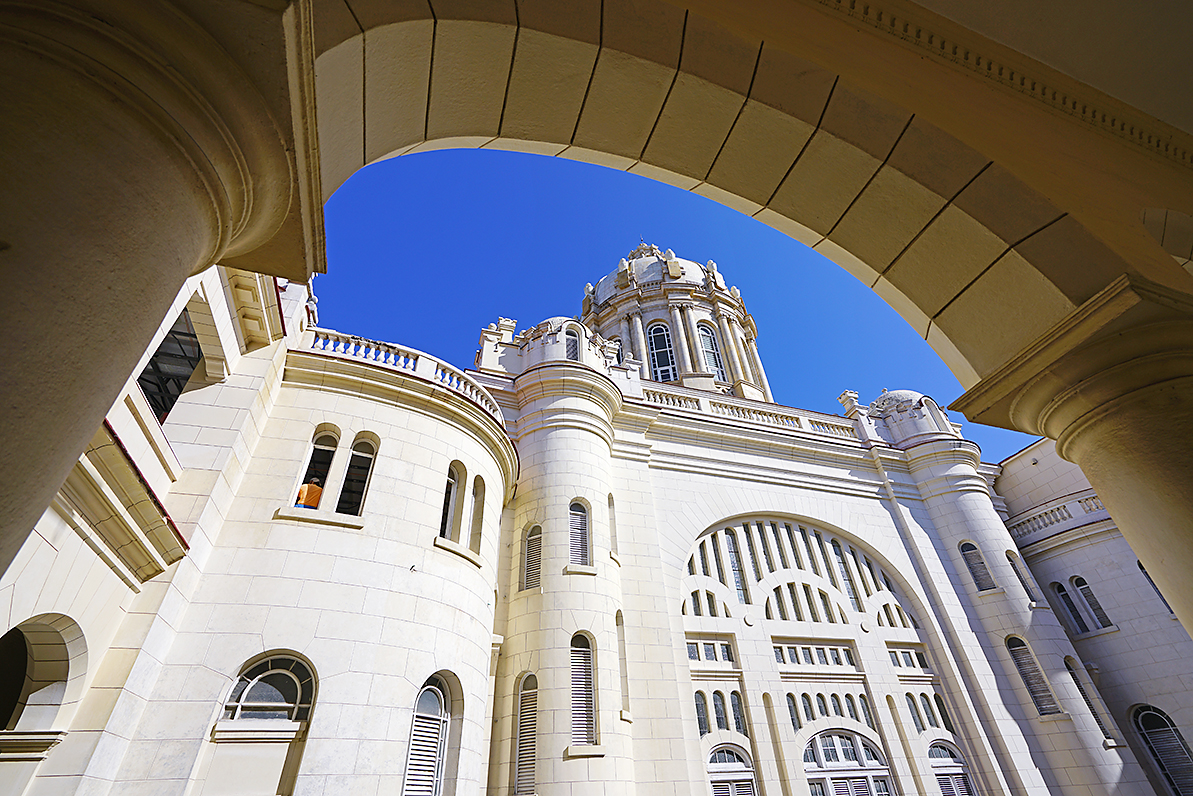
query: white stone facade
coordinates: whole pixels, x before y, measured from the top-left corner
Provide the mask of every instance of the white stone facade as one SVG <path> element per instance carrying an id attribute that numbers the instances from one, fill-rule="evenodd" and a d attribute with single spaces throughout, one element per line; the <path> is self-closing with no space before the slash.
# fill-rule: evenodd
<path id="1" fill-rule="evenodd" d="M 0 586 L 5 662 L 0 735 L 0 794 L 492 794 L 769 794 L 1150 794 L 1168 786 L 1131 726 L 1130 706 L 1152 703 L 1182 725 L 1188 719 L 1189 637 L 1137 583 L 1104 517 L 1063 537 L 1013 538 L 1007 527 L 1049 501 L 1061 479 L 1031 485 L 1013 460 L 1004 471 L 1006 502 L 991 490 L 997 473 L 929 398 L 909 391 L 886 392 L 867 406 L 845 392 L 841 417 L 774 405 L 742 297 L 717 271 L 644 244 L 588 292 L 579 318 L 554 317 L 521 332 L 506 318 L 483 330 L 475 370 L 465 373 L 424 353 L 318 328 L 307 288 L 217 267 L 189 281 L 142 363 L 157 362 L 184 307 L 203 358 L 161 424 L 133 379 Z M 1056 569 L 1089 574 L 1117 630 L 1072 635 L 1018 561 L 1020 548 L 1042 586 Z M 1173 656 L 1130 657 L 1149 633 L 1164 633 Z M 299 488 L 317 476 L 322 496 L 298 507 Z"/>

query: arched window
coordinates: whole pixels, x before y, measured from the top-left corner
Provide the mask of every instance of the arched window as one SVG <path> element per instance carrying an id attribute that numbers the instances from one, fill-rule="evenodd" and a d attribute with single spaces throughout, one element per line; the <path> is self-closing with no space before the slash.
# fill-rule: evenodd
<path id="1" fill-rule="evenodd" d="M 817 710 L 819 715 L 823 717 L 828 715 L 828 711 L 827 702 L 823 694 L 817 694 L 816 699 Z"/>
<path id="2" fill-rule="evenodd" d="M 1094 704 L 1071 658 L 1065 658 L 1064 665 L 1074 685 L 1086 706 L 1105 738 L 1114 739 Z"/>
<path id="3" fill-rule="evenodd" d="M 797 732 L 800 728 L 801 724 L 794 694 L 788 693 L 786 697 L 791 722 L 793 730 Z"/>
<path id="4" fill-rule="evenodd" d="M 648 328 L 647 335 L 652 377 L 655 381 L 668 382 L 676 380 L 677 374 L 673 352 L 670 331 L 664 323 L 656 323 Z"/>
<path id="5" fill-rule="evenodd" d="M 609 342 L 616 346 L 616 363 L 619 365 L 623 364 L 625 355 L 624 347 L 622 341 L 619 337 L 612 337 Z"/>
<path id="6" fill-rule="evenodd" d="M 867 725 L 874 730 L 875 726 L 867 699 L 864 695 L 859 695 L 859 706 L 864 720 Z"/>
<path id="7" fill-rule="evenodd" d="M 336 510 L 339 513 L 359 516 L 361 511 L 376 452 L 375 444 L 367 440 L 358 440 L 354 444 Z"/>
<path id="8" fill-rule="evenodd" d="M 1044 715 L 1062 712 L 1043 674 L 1025 641 L 1013 636 L 1007 639 L 1006 644 L 1009 653 L 1039 714 Z"/>
<path id="9" fill-rule="evenodd" d="M 540 526 L 535 525 L 526 532 L 523 559 L 523 590 L 540 587 L 541 567 L 542 531 Z"/>
<path id="10" fill-rule="evenodd" d="M 956 732 L 952 724 L 943 700 L 939 694 L 934 694 L 934 701 L 944 727 L 948 732 L 952 733 Z"/>
<path id="11" fill-rule="evenodd" d="M 928 754 L 930 764 L 943 796 L 973 796 L 973 791 L 968 777 L 963 759 L 956 750 L 942 743 L 937 743 L 930 746 Z"/>
<path id="12" fill-rule="evenodd" d="M 1178 728 L 1164 712 L 1150 705 L 1144 705 L 1134 710 L 1133 723 L 1143 740 L 1154 762 L 1178 796 L 1190 796 L 1193 792 L 1193 754 Z"/>
<path id="13" fill-rule="evenodd" d="M 695 706 L 700 736 L 702 737 L 710 732 L 705 694 L 701 691 L 695 691 Z"/>
<path id="14" fill-rule="evenodd" d="M 459 513 L 458 507 L 459 499 L 459 485 L 463 479 L 464 475 L 458 463 L 452 463 L 449 467 L 446 483 L 442 509 L 439 536 L 446 539 L 454 540 L 458 539 Z"/>
<path id="15" fill-rule="evenodd" d="M 976 545 L 969 542 L 961 543 L 959 548 L 971 576 L 978 591 L 990 590 L 996 588 L 996 584 L 991 575 L 980 551 Z"/>
<path id="16" fill-rule="evenodd" d="M 861 735 L 839 730 L 835 730 L 813 737 L 805 748 L 803 759 L 810 792 L 815 796 L 888 796 L 892 793 L 889 768 L 879 750 Z"/>
<path id="17" fill-rule="evenodd" d="M 1030 602 L 1037 602 L 1037 597 L 1028 578 L 1020 568 L 1020 563 L 1017 556 L 1010 551 L 1006 551 L 1006 556 L 1009 564 L 1024 590 Z"/>
<path id="18" fill-rule="evenodd" d="M 729 729 L 726 706 L 724 696 L 722 692 L 717 691 L 713 693 L 713 701 L 716 725 L 718 729 L 726 730 Z"/>
<path id="19" fill-rule="evenodd" d="M 1140 571 L 1144 576 L 1156 594 L 1168 610 L 1170 614 L 1174 613 L 1170 606 L 1146 570 L 1142 562 L 1137 560 L 1137 564 Z"/>
<path id="20" fill-rule="evenodd" d="M 0 661 L 6 662 L 4 675 L 0 680 L 0 731 L 13 729 L 20 715 L 23 704 L 22 696 L 27 676 L 28 647 L 26 637 L 20 628 L 13 628 L 0 637 Z"/>
<path id="21" fill-rule="evenodd" d="M 565 334 L 565 355 L 568 360 L 579 361 L 580 357 L 580 341 L 578 333 L 574 330 L 568 329 Z"/>
<path id="22" fill-rule="evenodd" d="M 755 788 L 753 770 L 748 757 L 742 750 L 731 747 L 719 747 L 710 754 L 707 771 L 712 787 L 713 796 L 755 796 Z"/>
<path id="23" fill-rule="evenodd" d="M 858 720 L 858 716 L 854 699 L 852 695 L 846 695 L 845 698 L 846 709 L 849 717 L 854 720 Z"/>
<path id="24" fill-rule="evenodd" d="M 485 485 L 481 476 L 477 475 L 473 480 L 472 501 L 472 510 L 471 529 L 469 546 L 472 551 L 479 554 L 482 540 L 485 491 Z"/>
<path id="25" fill-rule="evenodd" d="M 628 713 L 630 709 L 628 666 L 624 619 L 620 610 L 615 613 L 615 624 L 617 632 L 619 659 L 619 667 L 622 702 L 622 710 Z"/>
<path id="26" fill-rule="evenodd" d="M 917 732 L 923 732 L 925 728 L 917 707 L 914 696 L 910 693 L 906 693 L 905 697 L 911 718 Z"/>
<path id="27" fill-rule="evenodd" d="M 327 477 L 339 439 L 331 432 L 318 432 L 313 441 L 311 455 L 295 501 L 295 507 L 315 509 L 319 506 L 323 489 L 327 482 Z"/>
<path id="28" fill-rule="evenodd" d="M 279 656 L 261 661 L 243 671 L 225 703 L 224 718 L 229 720 L 252 719 L 274 719 L 288 721 L 308 721 L 314 695 L 314 678 L 309 668 L 303 662 L 291 657 Z"/>
<path id="29" fill-rule="evenodd" d="M 569 549 L 570 563 L 576 565 L 588 565 L 590 561 L 590 547 L 588 513 L 586 508 L 582 503 L 574 502 L 569 505 Z"/>
<path id="30" fill-rule="evenodd" d="M 571 638 L 571 677 L 572 745 L 595 745 L 597 741 L 595 698 L 594 657 L 590 641 L 585 635 L 578 633 Z"/>
<path id="31" fill-rule="evenodd" d="M 615 505 L 614 497 L 611 492 L 608 496 L 608 512 L 610 536 L 610 550 L 614 553 L 618 553 L 618 544 Z M 708 574 L 706 570 L 705 574 Z"/>
<path id="32" fill-rule="evenodd" d="M 920 700 L 923 710 L 924 716 L 929 726 L 935 728 L 939 726 L 931 701 L 926 694 L 920 693 Z"/>
<path id="33" fill-rule="evenodd" d="M 749 736 L 748 728 L 744 716 L 744 708 L 741 695 L 736 690 L 730 693 L 730 700 L 736 732 Z"/>
<path id="34" fill-rule="evenodd" d="M 537 677 L 532 673 L 524 676 L 519 687 L 517 708 L 518 712 L 514 775 L 514 796 L 532 796 L 536 792 L 537 728 Z"/>
<path id="35" fill-rule="evenodd" d="M 442 792 L 450 711 L 450 700 L 444 683 L 438 678 L 432 678 L 420 691 L 416 700 L 402 794 L 436 796 Z"/>
<path id="36" fill-rule="evenodd" d="M 700 342 L 708 368 L 714 375 L 716 380 L 724 382 L 728 381 L 726 374 L 715 331 L 709 325 L 699 324 L 697 328 Z"/>
<path id="37" fill-rule="evenodd" d="M 844 589 L 854 609 L 862 612 L 863 608 L 841 546 L 839 542 L 835 539 L 830 541 L 834 557 L 837 563 Z"/>
<path id="38" fill-rule="evenodd" d="M 1078 590 L 1082 597 L 1085 601 L 1100 628 L 1108 628 L 1113 624 L 1085 579 L 1081 577 L 1075 577 L 1072 582 L 1074 587 Z"/>
<path id="39" fill-rule="evenodd" d="M 742 562 L 735 533 L 731 530 L 725 529 L 725 540 L 730 561 L 730 565 L 739 601 L 747 605 L 750 601 L 746 586 L 746 582 L 742 570 Z M 714 544 L 714 552 L 718 551 Z"/>
<path id="40" fill-rule="evenodd" d="M 1061 603 L 1073 627 L 1074 632 L 1081 634 L 1089 632 L 1089 628 L 1072 598 L 1071 594 L 1059 583 L 1053 583 L 1052 587 L 1058 599 Z"/>
<path id="41" fill-rule="evenodd" d="M 833 714 L 836 716 L 843 716 L 841 700 L 838 695 L 832 694 L 830 698 Z"/>

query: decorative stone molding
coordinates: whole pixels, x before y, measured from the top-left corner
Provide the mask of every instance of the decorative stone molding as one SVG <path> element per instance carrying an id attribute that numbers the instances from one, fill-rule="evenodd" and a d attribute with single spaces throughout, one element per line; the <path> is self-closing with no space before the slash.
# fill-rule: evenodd
<path id="1" fill-rule="evenodd" d="M 5 730 L 0 732 L 0 762 L 36 762 L 45 759 L 51 749 L 63 740 L 67 736 L 67 731 L 25 731 Z"/>
<path id="2" fill-rule="evenodd" d="M 305 728 L 305 722 L 279 720 L 249 719 L 219 720 L 212 731 L 211 739 L 218 743 L 289 743 L 299 736 Z"/>
<path id="3" fill-rule="evenodd" d="M 892 36 L 921 53 L 951 64 L 1046 105 L 1051 108 L 1171 161 L 1193 169 L 1193 144 L 1176 140 L 1180 133 L 1133 109 L 1108 97 L 1079 96 L 1070 88 L 1054 85 L 1041 75 L 1027 74 L 1023 67 L 1016 67 L 979 52 L 966 43 L 946 37 L 920 22 L 866 0 L 810 0 L 821 8 L 843 15 L 876 31 Z"/>

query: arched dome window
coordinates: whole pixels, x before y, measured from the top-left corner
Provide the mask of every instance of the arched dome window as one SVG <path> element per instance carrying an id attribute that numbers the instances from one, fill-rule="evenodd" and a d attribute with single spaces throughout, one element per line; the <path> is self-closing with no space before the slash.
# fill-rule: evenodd
<path id="1" fill-rule="evenodd" d="M 432 678 L 420 691 L 416 700 L 403 788 L 403 794 L 425 794 L 429 796 L 439 796 L 443 787 L 449 720 L 450 720 L 449 699 L 445 684 L 438 678 Z"/>
<path id="2" fill-rule="evenodd" d="M 1133 724 L 1141 736 L 1154 762 L 1178 796 L 1193 796 L 1193 755 L 1178 728 L 1164 712 L 1150 705 L 1144 705 L 1134 710 Z"/>
<path id="3" fill-rule="evenodd" d="M 647 337 L 652 377 L 655 381 L 664 382 L 676 381 L 677 377 L 677 371 L 673 351 L 671 337 L 668 327 L 662 323 L 656 323 L 648 328 Z"/>
<path id="4" fill-rule="evenodd" d="M 881 752 L 869 741 L 859 734 L 838 730 L 832 730 L 816 736 L 806 745 L 803 760 L 811 796 L 829 796 L 833 794 L 875 794 L 879 796 L 889 796 L 893 793 L 889 768 Z"/>
<path id="5" fill-rule="evenodd" d="M 708 369 L 712 372 L 717 380 L 723 382 L 728 381 L 726 374 L 715 331 L 709 325 L 699 324 L 697 328 L 700 343 Z"/>
<path id="6" fill-rule="evenodd" d="M 310 669 L 302 662 L 292 657 L 273 657 L 257 663 L 243 672 L 225 704 L 224 719 L 273 719 L 293 721 L 306 721 L 309 717 L 314 693 L 314 679 Z"/>
<path id="7" fill-rule="evenodd" d="M 568 360 L 579 361 L 580 357 L 580 339 L 578 333 L 574 330 L 568 329 L 565 334 L 565 355 Z"/>

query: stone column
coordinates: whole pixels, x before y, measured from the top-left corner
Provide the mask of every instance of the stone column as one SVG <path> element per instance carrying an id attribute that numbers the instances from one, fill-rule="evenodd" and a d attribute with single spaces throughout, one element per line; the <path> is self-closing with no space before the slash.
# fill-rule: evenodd
<path id="1" fill-rule="evenodd" d="M 621 350 L 620 356 L 622 361 L 628 358 L 634 358 L 635 354 L 631 346 L 632 341 L 630 325 L 627 316 L 621 316 L 618 320 Z"/>
<path id="2" fill-rule="evenodd" d="M 630 316 L 634 336 L 633 345 L 634 354 L 640 363 L 641 378 L 648 380 L 651 378 L 650 364 L 646 348 L 644 331 L 640 312 L 634 311 Z"/>
<path id="3" fill-rule="evenodd" d="M 682 320 L 680 307 L 672 303 L 669 308 L 674 336 L 673 346 L 675 350 L 679 372 L 681 376 L 692 372 L 692 368 L 688 345 L 688 336 Z"/>
<path id="4" fill-rule="evenodd" d="M 728 360 L 731 380 L 735 383 L 743 380 L 743 373 L 737 350 L 728 320 L 724 314 L 718 312 L 717 318 L 722 340 L 722 354 Z"/>
<path id="5" fill-rule="evenodd" d="M 766 401 L 773 403 L 774 399 L 757 349 L 756 338 L 750 337 L 746 341 L 749 356 L 752 365 L 760 381 L 761 385 Z"/>
<path id="6" fill-rule="evenodd" d="M 691 305 L 681 305 L 681 311 L 694 356 L 694 369 L 700 372 L 711 372 L 705 356 L 697 327 L 693 318 Z"/>
<path id="7" fill-rule="evenodd" d="M 739 322 L 734 318 L 730 317 L 728 322 L 731 330 L 731 341 L 735 354 L 739 359 L 742 379 L 756 383 L 759 381 L 752 371 L 751 363 L 747 357 L 743 340 L 744 336 Z"/>
<path id="8" fill-rule="evenodd" d="M 1188 578 L 1193 559 L 1193 297 L 1133 275 L 1123 275 L 1076 310 L 1002 370 L 982 380 L 952 405 L 972 420 L 1048 436 L 1056 440 L 1058 454 L 1080 466 L 1112 517 L 1185 627 L 1193 627 L 1193 585 Z"/>

